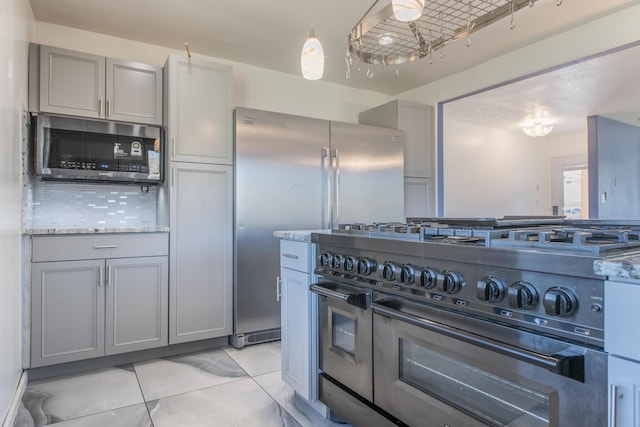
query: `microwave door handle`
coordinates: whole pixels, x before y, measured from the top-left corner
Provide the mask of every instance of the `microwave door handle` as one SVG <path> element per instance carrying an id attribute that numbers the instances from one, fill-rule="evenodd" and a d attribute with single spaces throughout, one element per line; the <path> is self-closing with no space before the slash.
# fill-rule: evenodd
<path id="1" fill-rule="evenodd" d="M 584 355 L 561 355 L 557 354 L 549 356 L 499 342 L 470 333 L 442 324 L 394 309 L 380 303 L 371 304 L 375 313 L 413 325 L 453 339 L 457 340 L 525 362 L 563 376 L 584 382 Z"/>

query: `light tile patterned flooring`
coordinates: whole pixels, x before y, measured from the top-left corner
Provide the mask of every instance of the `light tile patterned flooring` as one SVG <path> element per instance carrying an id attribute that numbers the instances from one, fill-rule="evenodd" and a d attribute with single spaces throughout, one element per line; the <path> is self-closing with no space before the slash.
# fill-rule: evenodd
<path id="1" fill-rule="evenodd" d="M 83 373 L 29 382 L 15 426 L 20 427 L 42 426 L 54 424 L 58 427 L 188 427 L 212 426 L 221 427 L 336 426 L 308 408 L 295 404 L 293 391 L 280 378 L 280 342 L 271 342 L 238 349 L 230 347 L 157 359 Z"/>

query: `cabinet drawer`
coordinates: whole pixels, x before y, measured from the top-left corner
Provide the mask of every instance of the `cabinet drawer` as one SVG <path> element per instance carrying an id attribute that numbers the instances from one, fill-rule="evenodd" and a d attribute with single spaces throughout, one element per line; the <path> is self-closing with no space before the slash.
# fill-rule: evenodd
<path id="1" fill-rule="evenodd" d="M 305 242 L 285 240 L 281 240 L 280 247 L 280 267 L 287 268 L 308 273 L 310 270 L 309 254 L 310 244 Z"/>
<path id="2" fill-rule="evenodd" d="M 112 258 L 148 256 L 163 256 L 168 255 L 168 233 L 121 233 L 117 234 L 76 235 L 54 236 L 32 236 L 32 262 L 57 261 L 89 259 Z"/>

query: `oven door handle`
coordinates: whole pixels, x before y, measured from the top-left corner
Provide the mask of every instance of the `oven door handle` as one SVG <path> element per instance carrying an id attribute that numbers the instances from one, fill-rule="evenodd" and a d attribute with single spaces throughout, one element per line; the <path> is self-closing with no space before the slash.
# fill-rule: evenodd
<path id="1" fill-rule="evenodd" d="M 535 366 L 543 368 L 560 375 L 579 381 L 584 382 L 584 355 L 566 355 L 556 354 L 549 356 L 503 343 L 486 338 L 426 319 L 400 311 L 378 303 L 372 303 L 373 312 L 449 337 L 491 351 L 526 362 Z"/>
<path id="2" fill-rule="evenodd" d="M 309 286 L 311 291 L 319 295 L 345 302 L 350 305 L 357 307 L 365 311 L 369 305 L 370 300 L 369 295 L 365 292 L 346 293 L 324 287 L 324 286 L 317 284 L 313 284 Z"/>

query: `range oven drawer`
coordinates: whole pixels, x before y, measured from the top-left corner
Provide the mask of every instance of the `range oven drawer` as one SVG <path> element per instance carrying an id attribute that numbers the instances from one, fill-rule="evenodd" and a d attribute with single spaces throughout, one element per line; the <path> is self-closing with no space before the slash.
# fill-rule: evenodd
<path id="1" fill-rule="evenodd" d="M 535 343 L 531 349 L 519 348 L 513 343 L 504 343 L 441 323 L 445 315 L 440 316 L 438 310 L 406 301 L 390 299 L 373 303 L 374 353 L 374 404 L 410 425 L 494 426 L 531 427 L 580 425 L 593 427 L 606 425 L 606 354 L 522 331 L 520 341 Z M 564 361 L 575 361 L 577 373 L 564 368 Z M 487 324 L 487 330 L 498 326 Z"/>

